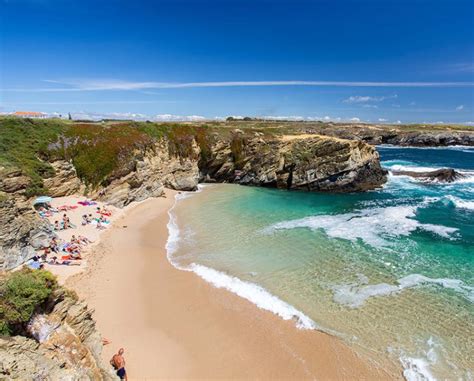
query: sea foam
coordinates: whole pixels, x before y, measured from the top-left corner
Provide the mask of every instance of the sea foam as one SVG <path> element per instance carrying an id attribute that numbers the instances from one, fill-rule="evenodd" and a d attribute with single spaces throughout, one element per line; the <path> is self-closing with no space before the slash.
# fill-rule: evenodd
<path id="1" fill-rule="evenodd" d="M 305 218 L 277 223 L 265 229 L 264 232 L 269 233 L 280 230 L 300 228 L 308 228 L 312 230 L 323 229 L 328 236 L 353 241 L 361 240 L 367 244 L 377 248 L 389 247 L 391 244 L 390 239 L 409 235 L 413 232 L 419 229 L 433 233 L 444 238 L 453 238 L 453 235 L 458 229 L 441 225 L 422 223 L 414 219 L 418 206 L 402 205 L 404 206 L 398 206 L 380 207 L 363 209 L 357 212 L 331 215 L 321 215 L 306 217 Z M 427 202 L 423 202 L 420 206 L 424 206 Z"/>
<path id="2" fill-rule="evenodd" d="M 374 284 L 372 285 L 356 284 L 338 285 L 332 287 L 334 294 L 334 301 L 352 308 L 356 308 L 362 306 L 366 300 L 372 297 L 376 297 L 387 296 L 399 293 L 403 290 L 423 285 L 435 285 L 456 291 L 468 300 L 474 303 L 474 287 L 466 285 L 460 280 L 456 279 L 442 278 L 432 278 L 417 274 L 411 274 L 397 280 L 398 285 L 393 285 L 385 283 Z"/>
<path id="3" fill-rule="evenodd" d="M 400 361 L 404 369 L 403 374 L 404 378 L 408 381 L 436 381 L 436 378 L 432 375 L 429 364 L 425 359 L 409 357 L 405 356 L 401 356 Z"/>

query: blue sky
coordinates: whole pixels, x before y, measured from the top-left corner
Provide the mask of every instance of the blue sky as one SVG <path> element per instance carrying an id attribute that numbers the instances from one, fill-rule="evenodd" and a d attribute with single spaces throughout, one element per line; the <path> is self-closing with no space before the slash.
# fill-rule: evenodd
<path id="1" fill-rule="evenodd" d="M 319 119 L 407 122 L 474 122 L 474 2 L 459 0 L 373 0 L 369 1 L 303 0 L 203 1 L 199 0 L 149 1 L 0 0 L 0 74 L 0 111 L 26 110 L 97 115 L 143 115 L 151 118 L 157 115 L 204 116 L 209 118 L 232 115 L 267 116 L 294 116 Z"/>

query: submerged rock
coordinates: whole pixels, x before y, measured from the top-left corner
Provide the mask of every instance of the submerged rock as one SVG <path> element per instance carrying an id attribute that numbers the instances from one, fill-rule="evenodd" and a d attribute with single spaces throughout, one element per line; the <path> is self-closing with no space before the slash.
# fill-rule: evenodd
<path id="1" fill-rule="evenodd" d="M 398 176 L 409 176 L 414 178 L 418 178 L 426 181 L 451 182 L 459 179 L 464 177 L 464 175 L 458 172 L 453 169 L 447 168 L 443 168 L 437 170 L 421 172 L 409 171 L 392 171 L 392 174 Z"/>

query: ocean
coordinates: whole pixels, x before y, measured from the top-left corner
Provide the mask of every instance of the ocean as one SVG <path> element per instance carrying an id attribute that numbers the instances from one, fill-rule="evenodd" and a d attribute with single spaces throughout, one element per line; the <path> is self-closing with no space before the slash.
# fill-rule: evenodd
<path id="1" fill-rule="evenodd" d="M 428 183 L 408 177 L 389 174 L 389 180 L 382 189 L 365 193 L 339 194 L 310 193 L 241 186 L 228 184 L 206 185 L 197 194 L 183 193 L 170 213 L 168 257 L 176 267 L 192 271 L 216 286 L 225 288 L 278 315 L 284 319 L 292 319 L 300 329 L 318 329 L 336 335 L 360 352 L 367 354 L 376 361 L 388 360 L 400 365 L 407 380 L 474 379 L 474 148 L 461 147 L 439 148 L 405 148 L 382 146 L 378 148 L 384 168 L 390 170 L 421 171 L 445 167 L 455 168 L 466 176 L 452 183 Z"/>

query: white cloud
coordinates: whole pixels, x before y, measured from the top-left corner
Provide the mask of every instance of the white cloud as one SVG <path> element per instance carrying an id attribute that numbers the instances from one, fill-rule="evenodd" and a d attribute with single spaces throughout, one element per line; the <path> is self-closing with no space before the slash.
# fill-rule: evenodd
<path id="1" fill-rule="evenodd" d="M 417 103 L 413 101 L 409 103 L 409 106 L 415 106 L 416 104 Z"/>
<path id="2" fill-rule="evenodd" d="M 149 118 L 148 116 L 143 114 L 137 113 L 128 113 L 130 112 L 122 113 L 113 112 L 111 113 L 101 113 L 81 111 L 79 112 L 71 112 L 72 118 L 76 120 L 95 120 L 93 121 L 105 119 L 130 120 L 148 120 Z"/>
<path id="3" fill-rule="evenodd" d="M 184 116 L 168 114 L 158 114 L 153 117 L 152 120 L 157 121 L 201 121 L 206 120 L 206 118 L 202 116 L 196 115 Z"/>
<path id="4" fill-rule="evenodd" d="M 134 91 L 152 89 L 172 89 L 195 88 L 230 87 L 249 87 L 272 86 L 315 86 L 320 87 L 324 86 L 339 87 L 389 87 L 393 88 L 430 87 L 474 87 L 474 82 L 376 82 L 354 81 L 302 81 L 298 80 L 274 81 L 224 81 L 202 82 L 166 82 L 146 81 L 140 82 L 111 79 L 88 80 L 86 79 L 74 80 L 44 80 L 44 82 L 50 83 L 59 86 L 44 88 L 12 88 L 0 89 L 1 91 L 10 92 L 69 92 L 92 91 Z"/>
<path id="5" fill-rule="evenodd" d="M 401 124 L 402 122 L 399 120 L 396 121 L 397 124 Z"/>
<path id="6" fill-rule="evenodd" d="M 460 105 L 456 107 L 456 111 L 460 111 L 464 109 L 464 105 Z"/>
<path id="7" fill-rule="evenodd" d="M 360 118 L 354 117 L 349 120 L 352 122 L 360 122 Z"/>
<path id="8" fill-rule="evenodd" d="M 300 121 L 304 120 L 308 118 L 306 118 L 302 116 L 261 116 L 263 117 L 258 117 L 267 120 L 283 120 Z"/>
<path id="9" fill-rule="evenodd" d="M 369 104 L 363 104 L 362 107 L 367 108 L 377 109 L 378 107 L 377 105 Z"/>
<path id="10" fill-rule="evenodd" d="M 378 96 L 351 96 L 348 98 L 343 100 L 344 103 L 356 103 L 377 102 L 381 102 L 387 99 L 393 99 L 398 98 L 398 94 L 392 94 L 394 95 L 376 97 Z"/>
<path id="11" fill-rule="evenodd" d="M 387 122 L 388 120 L 383 118 L 379 118 L 378 121 L 381 122 Z"/>

